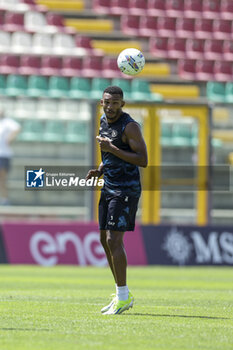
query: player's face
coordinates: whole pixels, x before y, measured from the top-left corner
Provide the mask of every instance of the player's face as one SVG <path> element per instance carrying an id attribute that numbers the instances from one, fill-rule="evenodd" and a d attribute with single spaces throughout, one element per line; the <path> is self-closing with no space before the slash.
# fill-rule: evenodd
<path id="1" fill-rule="evenodd" d="M 108 93 L 104 93 L 103 97 L 101 100 L 101 104 L 108 121 L 110 123 L 115 121 L 118 119 L 122 112 L 122 107 L 124 106 L 124 102 L 119 94 L 114 94 L 112 95 Z"/>

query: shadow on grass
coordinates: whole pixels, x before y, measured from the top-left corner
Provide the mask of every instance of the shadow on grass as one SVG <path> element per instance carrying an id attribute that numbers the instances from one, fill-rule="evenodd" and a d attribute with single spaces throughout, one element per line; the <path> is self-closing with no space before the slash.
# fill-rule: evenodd
<path id="1" fill-rule="evenodd" d="M 223 317 L 219 317 L 205 316 L 187 315 L 180 315 L 158 314 L 140 313 L 126 313 L 128 314 L 123 314 L 121 315 L 128 316 L 141 316 L 158 317 L 170 317 L 188 318 L 208 319 L 224 320 L 228 320 L 232 318 Z"/>

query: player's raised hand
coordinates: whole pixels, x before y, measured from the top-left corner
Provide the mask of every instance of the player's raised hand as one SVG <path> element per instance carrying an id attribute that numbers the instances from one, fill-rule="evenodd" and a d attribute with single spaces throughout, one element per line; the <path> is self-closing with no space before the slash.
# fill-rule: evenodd
<path id="1" fill-rule="evenodd" d="M 112 148 L 112 144 L 110 139 L 106 137 L 96 136 L 96 138 L 99 143 L 101 150 L 102 151 L 106 152 L 110 152 Z"/>
<path id="2" fill-rule="evenodd" d="M 92 177 L 96 178 L 94 177 L 100 177 L 101 175 L 101 174 L 100 170 L 96 169 L 92 169 L 90 170 L 89 170 L 86 176 L 85 180 L 91 179 Z"/>

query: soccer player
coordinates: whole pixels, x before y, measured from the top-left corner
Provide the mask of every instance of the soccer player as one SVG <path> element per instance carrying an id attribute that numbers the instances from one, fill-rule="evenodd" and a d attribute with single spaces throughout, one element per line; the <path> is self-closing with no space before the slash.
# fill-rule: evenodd
<path id="1" fill-rule="evenodd" d="M 123 91 L 118 86 L 110 86 L 105 89 L 101 101 L 104 113 L 101 117 L 100 122 L 99 136 L 96 137 L 101 151 L 102 161 L 98 169 L 93 169 L 88 172 L 86 179 L 94 177 L 104 175 L 104 185 L 101 191 L 101 196 L 99 204 L 99 218 L 100 240 L 103 247 L 116 284 L 116 293 L 110 304 L 104 307 L 101 311 L 104 315 L 115 314 L 119 314 L 133 306 L 134 298 L 128 288 L 126 279 L 127 261 L 126 253 L 124 247 L 123 238 L 125 231 L 134 231 L 136 213 L 141 192 L 140 176 L 138 166 L 143 167 L 147 167 L 147 148 L 138 123 L 122 110 L 125 103 L 123 99 Z"/>

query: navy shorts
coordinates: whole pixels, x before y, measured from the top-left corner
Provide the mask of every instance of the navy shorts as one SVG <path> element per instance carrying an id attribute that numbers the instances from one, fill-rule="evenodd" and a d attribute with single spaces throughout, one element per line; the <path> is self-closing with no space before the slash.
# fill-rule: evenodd
<path id="1" fill-rule="evenodd" d="M 133 231 L 135 226 L 135 219 L 138 206 L 139 197 L 123 195 L 121 196 L 115 196 L 102 191 L 99 203 L 99 230 L 108 230 L 124 232 L 127 231 Z"/>
<path id="2" fill-rule="evenodd" d="M 0 170 L 2 169 L 6 169 L 4 170 L 9 171 L 10 167 L 10 159 L 5 157 L 0 157 Z"/>

